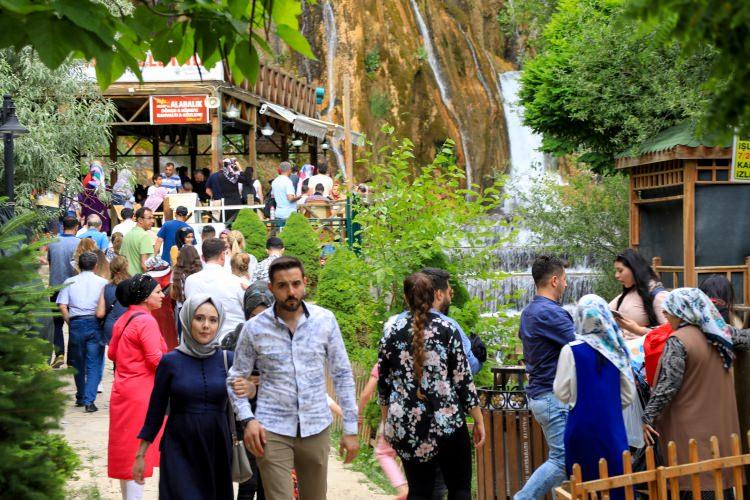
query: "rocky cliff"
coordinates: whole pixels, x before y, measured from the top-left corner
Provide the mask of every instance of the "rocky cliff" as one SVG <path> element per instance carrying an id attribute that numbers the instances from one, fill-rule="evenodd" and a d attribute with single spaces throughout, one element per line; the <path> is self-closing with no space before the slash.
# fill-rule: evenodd
<path id="1" fill-rule="evenodd" d="M 298 57 L 286 61 L 302 76 L 326 89 L 326 98 L 321 108 L 321 116 L 342 123 L 342 75 L 348 70 L 352 84 L 353 128 L 365 133 L 376 146 L 385 143 L 380 128 L 386 121 L 395 127 L 397 135 L 409 137 L 415 144 L 415 152 L 420 159 L 430 159 L 447 136 L 456 142 L 459 160 L 471 181 L 482 184 L 507 168 L 509 152 L 498 73 L 514 69 L 512 64 L 502 58 L 511 42 L 503 38 L 497 19 L 503 0 L 323 0 L 319 3 L 310 1 L 304 4 L 301 26 L 319 60 L 308 61 Z M 357 172 L 358 179 L 366 179 L 366 172 Z"/>

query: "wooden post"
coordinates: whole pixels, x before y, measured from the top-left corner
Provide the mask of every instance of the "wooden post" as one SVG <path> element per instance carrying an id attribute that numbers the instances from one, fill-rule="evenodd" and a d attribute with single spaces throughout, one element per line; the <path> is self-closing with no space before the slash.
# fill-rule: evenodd
<path id="1" fill-rule="evenodd" d="M 160 172 L 160 163 L 159 165 L 160 157 L 160 151 L 159 130 L 159 126 L 153 126 L 152 145 L 152 151 L 153 171 L 154 175 L 159 174 Z"/>
<path id="2" fill-rule="evenodd" d="M 190 169 L 191 175 L 195 174 L 197 167 L 197 157 L 198 147 L 197 143 L 198 137 L 196 131 L 192 129 L 188 129 L 188 146 L 190 158 Z"/>
<path id="3" fill-rule="evenodd" d="M 112 127 L 110 142 L 109 160 L 114 164 L 117 160 L 117 152 L 118 154 L 117 146 L 118 136 L 116 127 Z M 113 186 L 117 179 L 117 174 L 114 169 L 110 169 L 110 185 Z"/>
<path id="4" fill-rule="evenodd" d="M 635 179 L 631 170 L 630 175 L 629 204 L 630 208 L 629 226 L 630 236 L 630 246 L 637 249 L 639 245 L 640 225 L 640 210 L 636 201 L 638 197 L 635 187 Z"/>
<path id="5" fill-rule="evenodd" d="M 683 250 L 684 272 L 684 286 L 689 287 L 693 287 L 697 286 L 697 277 L 695 269 L 695 184 L 697 180 L 697 160 L 683 160 L 684 169 L 683 210 Z"/>
<path id="6" fill-rule="evenodd" d="M 343 79 L 344 94 L 343 99 L 344 127 L 345 151 L 344 149 L 345 157 L 346 181 L 347 193 L 351 193 L 353 188 L 353 150 L 351 128 L 351 88 L 350 75 L 345 72 Z"/>
<path id="7" fill-rule="evenodd" d="M 223 156 L 221 121 L 221 106 L 214 111 L 214 112 L 211 118 L 211 161 L 210 170 L 213 172 L 218 170 Z"/>
<path id="8" fill-rule="evenodd" d="M 280 137 L 281 159 L 283 161 L 289 161 L 288 138 L 288 132 L 284 131 Z"/>
<path id="9" fill-rule="evenodd" d="M 248 118 L 250 125 L 250 130 L 248 136 L 248 156 L 250 165 L 255 169 L 257 169 L 257 145 L 256 141 L 257 125 L 257 108 L 253 106 L 247 105 Z"/>

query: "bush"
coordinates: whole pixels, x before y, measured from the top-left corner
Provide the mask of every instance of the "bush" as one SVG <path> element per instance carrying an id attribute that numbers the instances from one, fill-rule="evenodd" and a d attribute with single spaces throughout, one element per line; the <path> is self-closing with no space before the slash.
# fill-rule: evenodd
<path id="1" fill-rule="evenodd" d="M 245 251 L 253 255 L 260 261 L 267 257 L 266 244 L 268 233 L 265 225 L 256 212 L 250 209 L 241 209 L 232 225 L 232 229 L 240 231 L 244 236 L 246 244 Z"/>
<path id="2" fill-rule="evenodd" d="M 58 423 L 64 412 L 64 395 L 59 389 L 65 385 L 57 373 L 47 365 L 51 347 L 47 341 L 39 338 L 40 320 L 51 315 L 48 292 L 37 274 L 37 260 L 40 244 L 25 245 L 19 229 L 33 224 L 34 214 L 30 212 L 13 219 L 0 227 L 0 273 L 4 278 L 0 282 L 0 408 L 0 498 L 63 498 L 66 479 L 70 477 L 78 462 L 76 456 L 61 436 L 49 434 L 50 430 L 58 428 Z"/>
<path id="3" fill-rule="evenodd" d="M 350 357 L 369 368 L 374 364 L 377 356 L 377 345 L 382 325 L 380 319 L 381 313 L 370 291 L 370 280 L 363 262 L 351 251 L 343 247 L 339 247 L 321 270 L 316 295 L 316 303 L 334 312 L 338 322 Z"/>
<path id="4" fill-rule="evenodd" d="M 285 249 L 285 255 L 294 256 L 300 259 L 304 266 L 306 275 L 309 281 L 309 287 L 314 290 L 317 283 L 320 266 L 320 254 L 321 252 L 317 234 L 305 217 L 298 213 L 293 213 L 287 220 L 280 237 L 284 241 Z"/>
<path id="5" fill-rule="evenodd" d="M 387 93 L 375 91 L 374 93 L 369 96 L 369 105 L 371 113 L 375 118 L 381 119 L 387 116 L 390 112 L 392 107 L 392 103 Z"/>
<path id="6" fill-rule="evenodd" d="M 379 47 L 375 47 L 374 49 L 368 52 L 365 56 L 364 62 L 365 70 L 368 75 L 372 75 L 379 69 L 380 65 L 380 51 Z"/>

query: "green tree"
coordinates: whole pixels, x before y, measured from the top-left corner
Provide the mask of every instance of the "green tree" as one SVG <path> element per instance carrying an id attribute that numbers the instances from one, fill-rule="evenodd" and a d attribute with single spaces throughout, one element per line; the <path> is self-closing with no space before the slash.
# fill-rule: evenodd
<path id="1" fill-rule="evenodd" d="M 266 244 L 268 236 L 268 232 L 266 226 L 255 211 L 250 209 L 241 209 L 232 225 L 232 229 L 240 231 L 243 235 L 245 239 L 245 251 L 253 255 L 260 261 L 267 257 Z"/>
<path id="2" fill-rule="evenodd" d="M 273 52 L 267 41 L 271 30 L 291 48 L 309 58 L 315 58 L 307 41 L 299 30 L 298 17 L 301 12 L 301 0 L 183 0 L 168 2 L 156 2 L 149 0 L 134 0 L 131 5 L 121 0 L 0 0 L 0 48 L 13 47 L 17 50 L 30 45 L 38 52 L 43 63 L 54 70 L 71 57 L 96 61 L 97 80 L 103 89 L 129 69 L 140 75 L 139 61 L 144 60 L 146 51 L 150 50 L 156 60 L 166 64 L 174 56 L 181 64 L 196 54 L 209 67 L 222 59 L 226 60 L 230 74 L 237 83 L 245 79 L 255 83 L 259 68 L 259 53 L 264 52 L 273 58 Z"/>
<path id="3" fill-rule="evenodd" d="M 616 255 L 629 246 L 628 223 L 629 216 L 628 181 L 623 175 L 601 176 L 584 169 L 574 172 L 562 186 L 551 180 L 534 187 L 520 208 L 520 217 L 533 236 L 532 243 L 568 257 L 579 262 L 590 258 L 592 266 L 602 275 L 596 285 L 595 292 L 605 297 L 613 297 L 622 289 L 613 278 L 612 263 Z"/>
<path id="4" fill-rule="evenodd" d="M 63 498 L 65 483 L 78 465 L 77 457 L 60 436 L 48 433 L 57 427 L 64 411 L 64 394 L 59 390 L 64 384 L 58 373 L 50 369 L 47 362 L 50 349 L 49 342 L 38 337 L 39 319 L 51 314 L 48 298 L 49 294 L 37 273 L 37 260 L 40 244 L 25 245 L 18 229 L 33 224 L 34 213 L 28 212 L 0 226 L 0 272 L 4 278 L 0 283 L 0 409 L 0 498 Z"/>
<path id="5" fill-rule="evenodd" d="M 298 213 L 293 213 L 287 220 L 282 232 L 280 236 L 284 243 L 285 249 L 285 255 L 295 256 L 301 260 L 305 269 L 306 276 L 308 277 L 310 289 L 314 290 L 317 283 L 320 266 L 320 256 L 321 252 L 317 234 L 307 219 L 302 215 Z"/>
<path id="6" fill-rule="evenodd" d="M 321 269 L 316 294 L 316 304 L 333 311 L 339 324 L 350 358 L 354 361 L 361 363 L 369 368 L 376 360 L 376 346 L 381 333 L 383 312 L 379 308 L 371 293 L 369 277 L 365 263 L 347 248 L 339 247 L 327 261 L 325 266 Z"/>
<path id="7" fill-rule="evenodd" d="M 750 89 L 747 84 L 750 77 L 750 67 L 745 63 L 750 57 L 750 46 L 747 42 L 750 31 L 750 10 L 745 0 L 704 0 L 699 2 L 675 0 L 631 0 L 628 5 L 631 13 L 645 21 L 643 29 L 656 31 L 667 44 L 679 43 L 684 57 L 690 58 L 705 52 L 707 46 L 711 47 L 714 55 L 710 69 L 710 75 L 704 88 L 710 97 L 705 108 L 707 130 L 728 133 L 736 126 L 744 135 L 750 133 Z M 696 81 L 694 85 L 700 85 L 703 81 Z"/>
<path id="8" fill-rule="evenodd" d="M 15 183 L 16 203 L 25 208 L 33 207 L 32 191 L 44 192 L 50 189 L 61 192 L 67 185 L 70 194 L 76 194 L 81 188 L 79 154 L 88 155 L 107 149 L 110 137 L 108 124 L 113 120 L 115 108 L 112 102 L 102 97 L 97 87 L 86 79 L 79 64 L 66 63 L 54 70 L 47 69 L 33 50 L 25 48 L 18 52 L 8 49 L 0 50 L 0 93 L 12 93 L 19 120 L 29 129 L 29 133 L 16 139 L 15 154 Z"/>
<path id="9" fill-rule="evenodd" d="M 639 31 L 637 23 L 623 15 L 623 0 L 562 0 L 544 31 L 542 49 L 538 56 L 527 63 L 522 79 L 521 103 L 525 108 L 525 123 L 544 137 L 543 150 L 558 155 L 582 153 L 581 160 L 590 163 L 596 171 L 603 172 L 612 168 L 615 155 L 669 127 L 701 113 L 708 101 L 700 86 L 707 80 L 713 59 L 713 51 L 704 49 L 687 58 L 680 57 L 681 48 L 676 42 L 665 46 L 658 42 L 654 33 Z"/>

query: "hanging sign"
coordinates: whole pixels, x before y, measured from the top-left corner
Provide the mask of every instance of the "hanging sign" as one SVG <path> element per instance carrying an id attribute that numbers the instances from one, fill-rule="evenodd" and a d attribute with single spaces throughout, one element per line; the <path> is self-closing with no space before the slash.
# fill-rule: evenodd
<path id="1" fill-rule="evenodd" d="M 201 124 L 209 122 L 209 112 L 206 103 L 207 95 L 152 95 L 150 98 L 150 122 L 155 125 L 170 124 Z"/>
<path id="2" fill-rule="evenodd" d="M 733 143 L 732 161 L 731 168 L 731 178 L 732 182 L 750 182 L 750 138 L 742 138 L 735 135 Z"/>

